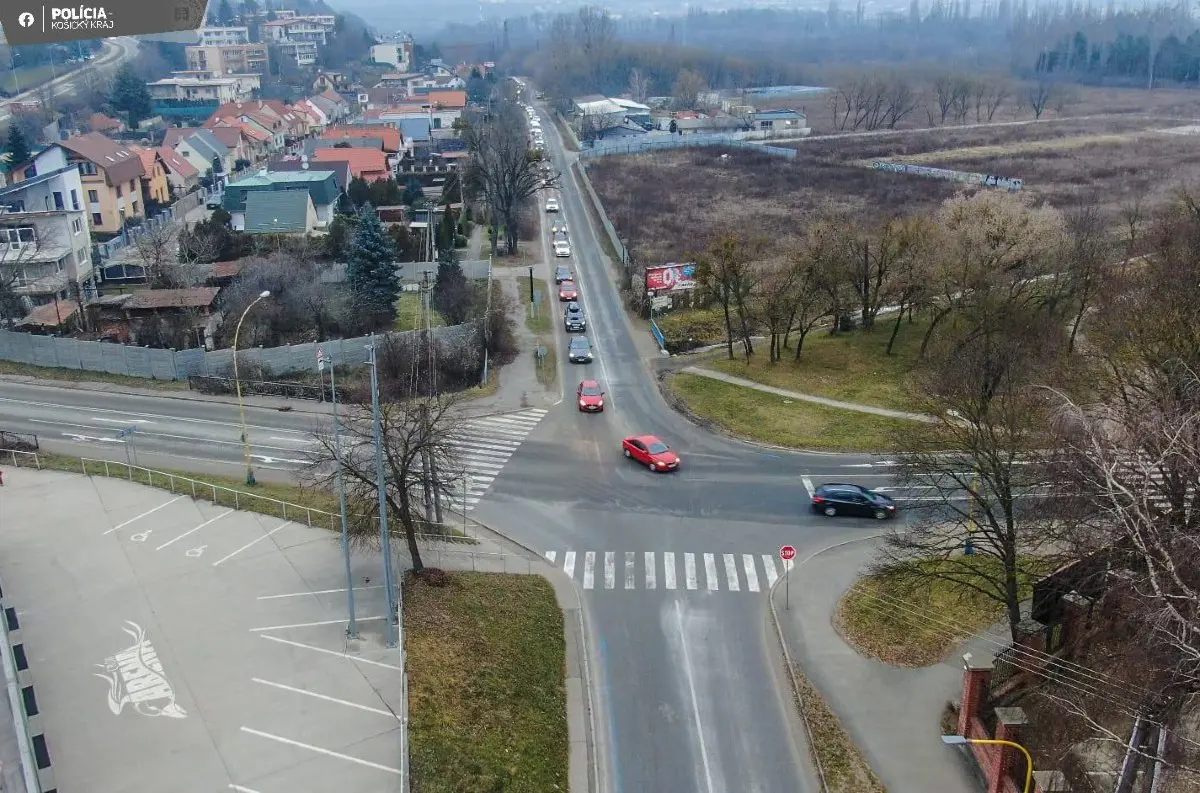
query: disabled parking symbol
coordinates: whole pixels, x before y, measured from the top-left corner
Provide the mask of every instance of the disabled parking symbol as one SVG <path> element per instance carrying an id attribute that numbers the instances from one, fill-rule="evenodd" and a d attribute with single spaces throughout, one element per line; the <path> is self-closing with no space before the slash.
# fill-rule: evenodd
<path id="1" fill-rule="evenodd" d="M 142 532 L 137 533 L 130 536 L 131 541 L 142 543 L 146 542 L 150 535 L 152 534 L 153 530 L 147 530 Z"/>
<path id="2" fill-rule="evenodd" d="M 190 558 L 200 558 L 203 554 L 207 547 L 207 544 L 199 547 L 187 550 L 185 555 Z"/>

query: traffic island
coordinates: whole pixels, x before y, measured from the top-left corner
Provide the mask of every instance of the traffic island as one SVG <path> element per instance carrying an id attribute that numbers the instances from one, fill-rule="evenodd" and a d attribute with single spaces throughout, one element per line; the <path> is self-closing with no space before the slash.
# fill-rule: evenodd
<path id="1" fill-rule="evenodd" d="M 408 578 L 405 585 L 404 619 L 408 667 L 412 789 L 421 793 L 504 790 L 509 793 L 541 793 L 568 790 L 569 741 L 565 682 L 566 652 L 564 618 L 551 583 L 541 576 L 442 571 Z"/>

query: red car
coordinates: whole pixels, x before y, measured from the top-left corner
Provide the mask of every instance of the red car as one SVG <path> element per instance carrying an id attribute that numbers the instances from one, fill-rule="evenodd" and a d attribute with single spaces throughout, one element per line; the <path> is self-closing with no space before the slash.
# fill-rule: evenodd
<path id="1" fill-rule="evenodd" d="M 646 465 L 652 472 L 663 472 L 677 469 L 681 462 L 679 456 L 670 449 L 668 445 L 655 436 L 645 435 L 625 438 L 622 444 L 625 457 L 634 459 Z"/>
<path id="2" fill-rule="evenodd" d="M 559 286 L 559 293 L 560 301 L 574 301 L 578 299 L 578 292 L 575 284 L 571 281 L 563 281 Z"/>
<path id="3" fill-rule="evenodd" d="M 596 380 L 583 380 L 577 389 L 578 405 L 580 412 L 602 412 L 604 408 L 604 399 L 605 393 Z"/>

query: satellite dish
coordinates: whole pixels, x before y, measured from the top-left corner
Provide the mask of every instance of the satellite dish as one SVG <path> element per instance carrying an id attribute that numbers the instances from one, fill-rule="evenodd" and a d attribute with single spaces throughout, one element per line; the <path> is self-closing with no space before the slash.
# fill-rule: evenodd
<path id="1" fill-rule="evenodd" d="M 300 160 L 304 163 L 308 163 L 310 158 L 306 155 L 301 155 Z"/>
<path id="2" fill-rule="evenodd" d="M 310 167 L 309 163 L 306 161 L 302 163 L 302 170 L 308 170 Z"/>

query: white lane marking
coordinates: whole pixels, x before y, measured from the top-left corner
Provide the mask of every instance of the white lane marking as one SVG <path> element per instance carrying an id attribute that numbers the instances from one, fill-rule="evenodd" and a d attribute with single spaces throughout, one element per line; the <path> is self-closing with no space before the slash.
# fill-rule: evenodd
<path id="1" fill-rule="evenodd" d="M 747 589 L 751 592 L 759 592 L 760 590 L 756 567 L 753 554 L 743 554 L 742 557 L 744 569 L 747 581 Z"/>
<path id="2" fill-rule="evenodd" d="M 268 439 L 273 440 L 290 443 L 294 443 L 304 445 L 315 445 L 319 442 L 311 439 L 297 438 L 291 438 L 275 436 L 269 436 Z"/>
<path id="3" fill-rule="evenodd" d="M 583 586 L 587 590 L 593 589 L 594 583 L 595 552 L 588 551 L 585 555 Z"/>
<path id="4" fill-rule="evenodd" d="M 703 555 L 707 584 L 709 591 L 717 591 L 719 588 L 715 558 L 712 553 L 705 553 Z"/>
<path id="5" fill-rule="evenodd" d="M 323 748 L 242 726 L 241 731 L 281 743 L 310 751 L 319 754 L 398 775 L 403 775 L 401 770 Z"/>
<path id="6" fill-rule="evenodd" d="M 253 682 L 283 690 L 346 706 L 360 710 L 377 714 L 398 720 L 398 715 L 389 710 L 375 708 L 326 695 L 258 678 L 251 678 Z"/>
<path id="7" fill-rule="evenodd" d="M 182 539 L 190 535 L 232 513 L 234 510 L 231 509 L 221 514 L 208 520 L 192 529 L 157 547 L 156 550 L 161 550 Z"/>
<path id="8" fill-rule="evenodd" d="M 646 588 L 650 590 L 656 589 L 656 563 L 655 558 L 656 554 L 653 552 L 644 552 L 644 561 Z"/>
<path id="9" fill-rule="evenodd" d="M 109 534 L 127 526 L 160 510 L 176 502 L 186 496 L 180 495 L 161 504 L 126 521 L 105 531 L 102 536 Z"/>
<path id="10" fill-rule="evenodd" d="M 684 658 L 684 668 L 690 695 L 695 727 L 700 746 L 702 764 L 708 793 L 713 793 L 713 783 L 707 748 L 704 738 L 703 725 L 699 710 L 697 694 L 693 670 L 689 655 L 680 602 L 676 600 L 675 604 L 680 640 L 680 645 Z"/>
<path id="11" fill-rule="evenodd" d="M 729 591 L 740 591 L 740 585 L 735 558 L 733 554 L 724 554 L 723 557 Z"/>
<path id="12" fill-rule="evenodd" d="M 327 594 L 343 593 L 349 591 L 345 588 L 338 588 L 303 592 L 279 594 L 274 595 L 258 596 L 256 600 L 268 600 L 289 598 L 311 596 Z M 355 591 L 377 589 L 383 588 L 383 585 L 365 585 L 355 587 Z"/>
<path id="13" fill-rule="evenodd" d="M 105 443 L 123 443 L 124 441 L 118 438 L 92 436 L 76 433 L 62 432 L 61 435 L 68 438 L 79 441 L 89 441 Z"/>
<path id="14" fill-rule="evenodd" d="M 261 792 L 254 789 L 230 783 L 228 789 L 235 791 L 235 793 L 259 793 Z"/>
<path id="15" fill-rule="evenodd" d="M 242 552 L 248 549 L 259 542 L 268 538 L 275 533 L 290 525 L 291 521 L 285 521 L 284 523 L 275 528 L 234 551 L 221 559 L 213 563 L 214 567 L 219 565 Z"/>
<path id="16" fill-rule="evenodd" d="M 805 475 L 800 478 L 810 498 L 812 497 L 815 492 L 815 488 L 812 480 L 809 476 Z"/>
<path id="17" fill-rule="evenodd" d="M 674 552 L 664 552 L 664 585 L 667 590 L 674 590 L 676 587 L 676 575 L 675 556 Z"/>
<path id="18" fill-rule="evenodd" d="M 569 578 L 573 579 L 573 577 L 576 561 L 576 553 L 573 551 L 569 551 L 565 553 L 563 571 Z"/>
<path id="19" fill-rule="evenodd" d="M 695 560 L 695 555 L 692 553 L 684 553 L 685 571 L 685 581 L 687 590 L 697 590 L 697 574 Z"/>
<path id="20" fill-rule="evenodd" d="M 297 642 L 263 633 L 259 633 L 260 638 L 325 654 L 337 656 L 356 663 L 361 663 L 398 671 L 404 671 L 401 667 L 394 665 L 354 656 L 345 653 L 318 647 Z"/>
<path id="21" fill-rule="evenodd" d="M 241 440 L 225 440 L 214 438 L 200 438 L 195 436 L 181 435 L 155 431 L 144 431 L 140 433 L 145 437 L 163 438 L 193 442 L 200 442 L 209 444 L 230 445 L 241 446 Z M 60 427 L 71 427 L 92 430 L 103 429 L 87 424 L 81 424 L 57 420 L 29 419 L 28 422 Z M 284 451 L 297 451 L 297 449 L 272 446 L 259 443 L 255 443 L 253 447 Z M 230 428 L 240 432 L 240 425 L 227 425 L 216 422 L 202 422 Z M 175 421 L 200 421 L 180 418 Z M 108 438 L 104 440 L 110 440 L 124 442 L 120 439 Z M 270 431 L 271 428 L 257 427 L 265 431 Z M 255 425 L 246 425 L 253 430 Z M 0 402 L 11 401 L 0 398 Z M 122 421 L 122 425 L 130 423 Z M 65 435 L 71 435 L 71 433 L 61 433 Z"/>
<path id="22" fill-rule="evenodd" d="M 625 552 L 625 564 L 624 589 L 630 590 L 635 588 L 635 552 Z"/>
<path id="23" fill-rule="evenodd" d="M 286 463 L 307 465 L 311 463 L 311 460 L 296 459 L 290 458 L 277 457 L 252 453 L 250 457 L 261 461 L 266 464 L 281 462 Z"/>
<path id="24" fill-rule="evenodd" d="M 247 629 L 252 633 L 259 633 L 269 631 L 295 628 L 312 627 L 344 623 L 345 619 L 337 619 L 333 620 L 329 620 L 261 627 Z M 372 617 L 357 617 L 358 622 L 384 620 L 385 616 L 374 616 Z"/>
<path id="25" fill-rule="evenodd" d="M 615 588 L 615 556 L 613 552 L 605 552 L 604 563 L 604 581 L 606 590 Z"/>
<path id="26" fill-rule="evenodd" d="M 546 551 L 545 554 L 546 559 L 552 564 L 556 563 L 557 551 Z"/>
<path id="27" fill-rule="evenodd" d="M 120 424 L 148 424 L 155 423 L 144 419 L 111 419 L 107 418 L 93 417 L 92 420 L 96 422 Z"/>

